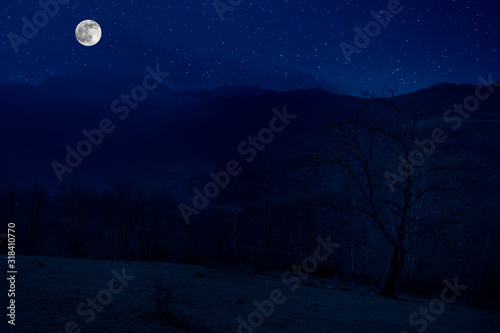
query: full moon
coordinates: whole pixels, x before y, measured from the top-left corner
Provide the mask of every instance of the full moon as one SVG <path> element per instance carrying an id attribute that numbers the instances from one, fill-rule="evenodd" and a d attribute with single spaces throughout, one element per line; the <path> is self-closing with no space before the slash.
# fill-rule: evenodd
<path id="1" fill-rule="evenodd" d="M 92 46 L 98 43 L 101 38 L 102 34 L 102 30 L 98 23 L 92 20 L 85 20 L 78 24 L 75 33 L 77 39 L 82 45 L 87 46 Z"/>

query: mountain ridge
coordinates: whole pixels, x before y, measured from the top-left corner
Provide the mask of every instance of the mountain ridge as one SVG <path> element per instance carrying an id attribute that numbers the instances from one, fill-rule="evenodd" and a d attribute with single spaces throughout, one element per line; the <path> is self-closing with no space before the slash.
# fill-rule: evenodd
<path id="1" fill-rule="evenodd" d="M 65 146 L 73 147 L 83 139 L 82 130 L 90 130 L 97 127 L 102 119 L 110 119 L 116 127 L 113 133 L 105 137 L 103 142 L 68 179 L 81 177 L 105 178 L 128 174 L 153 176 L 180 172 L 172 167 L 182 161 L 206 161 L 207 166 L 216 161 L 223 161 L 237 153 L 238 144 L 269 124 L 274 109 L 281 111 L 286 106 L 291 114 L 297 114 L 298 120 L 291 123 L 290 128 L 276 136 L 269 151 L 279 153 L 291 151 L 298 145 L 307 145 L 308 139 L 303 135 L 313 126 L 327 117 L 329 113 L 348 113 L 363 100 L 359 97 L 335 93 L 322 89 L 298 89 L 286 92 L 281 92 L 254 87 L 233 86 L 217 88 L 212 90 L 196 89 L 177 91 L 161 85 L 146 100 L 130 111 L 130 115 L 122 121 L 110 106 L 113 101 L 142 81 L 142 75 L 114 75 L 114 71 L 98 71 L 102 73 L 101 85 L 106 85 L 110 81 L 119 83 L 123 88 L 105 91 L 97 98 L 89 93 L 102 93 L 93 84 L 96 78 L 96 70 L 88 70 L 83 74 L 50 79 L 47 83 L 36 87 L 26 84 L 0 84 L 0 148 L 4 153 L 4 159 L 0 161 L 0 174 L 14 181 L 47 180 L 57 185 L 57 180 L 51 167 L 52 161 L 63 161 L 66 155 Z M 396 96 L 398 102 L 420 100 L 424 106 L 432 109 L 428 116 L 439 117 L 456 103 L 462 103 L 466 97 L 474 93 L 476 87 L 472 85 L 460 85 L 444 83 L 432 86 L 414 93 Z M 476 123 L 468 129 L 461 128 L 465 137 L 480 132 L 489 133 L 489 141 L 496 142 L 495 135 L 499 117 L 500 94 L 495 94 L 481 104 L 481 110 L 470 118 Z M 188 174 L 200 171 L 199 163 L 193 163 L 194 169 L 185 168 L 182 172 Z M 68 95 L 56 90 L 63 85 L 69 90 Z M 78 86 L 85 87 L 87 91 L 78 91 Z M 72 87 L 66 80 L 74 82 Z"/>

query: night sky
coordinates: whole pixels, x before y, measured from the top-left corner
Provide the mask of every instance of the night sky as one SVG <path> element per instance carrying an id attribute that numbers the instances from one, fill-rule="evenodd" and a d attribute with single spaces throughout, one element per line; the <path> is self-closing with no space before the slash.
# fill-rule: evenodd
<path id="1" fill-rule="evenodd" d="M 71 1 L 59 5 L 60 9 L 27 44 L 20 44 L 17 55 L 9 40 L 9 32 L 22 36 L 23 16 L 32 21 L 34 14 L 40 10 L 37 0 L 4 1 L 0 16 L 0 25 L 3 29 L 0 58 L 0 82 L 27 82 L 36 86 L 46 78 L 77 72 L 90 67 L 97 67 L 145 74 L 145 66 L 160 64 L 162 69 L 171 73 L 167 85 L 175 89 L 194 88 L 212 88 L 230 85 L 253 85 L 278 90 L 318 87 L 341 93 L 357 94 L 360 89 L 371 90 L 398 83 L 402 93 L 410 92 L 441 82 L 477 84 L 477 75 L 493 74 L 495 81 L 500 71 L 498 17 L 500 1 L 434 0 L 417 1 L 401 0 L 402 12 L 393 16 L 390 23 L 371 39 L 369 44 L 347 62 L 339 45 L 343 42 L 354 45 L 354 26 L 363 27 L 374 19 L 370 12 L 388 8 L 388 1 L 358 0 L 345 1 L 319 0 L 292 1 L 282 0 L 255 1 L 251 0 L 219 0 L 223 3 L 241 3 L 224 12 L 222 20 L 211 1 L 189 0 L 122 0 L 118 1 L 102 0 Z M 102 40 L 92 48 L 79 45 L 75 37 L 75 27 L 85 19 L 95 20 L 103 30 Z"/>

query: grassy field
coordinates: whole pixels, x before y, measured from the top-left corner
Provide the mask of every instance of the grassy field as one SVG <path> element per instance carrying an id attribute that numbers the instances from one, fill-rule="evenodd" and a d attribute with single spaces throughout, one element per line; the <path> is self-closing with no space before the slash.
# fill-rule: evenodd
<path id="1" fill-rule="evenodd" d="M 126 261 L 115 261 L 46 257 L 34 257 L 18 256 L 17 260 L 18 272 L 16 284 L 16 326 L 7 325 L 5 313 L 0 326 L 0 331 L 5 332 L 195 332 L 238 332 L 238 317 L 247 320 L 249 315 L 258 309 L 253 303 L 273 299 L 278 301 L 271 316 L 262 316 L 261 325 L 248 329 L 240 328 L 239 332 L 385 332 L 416 332 L 422 325 L 410 326 L 409 317 L 421 307 L 427 307 L 432 299 L 412 298 L 404 297 L 400 300 L 390 300 L 365 291 L 327 288 L 328 283 L 309 279 L 294 291 L 282 281 L 280 272 L 272 276 L 254 276 L 231 271 L 220 271 L 192 265 Z M 431 322 L 428 322 L 427 332 L 447 332 L 451 333 L 470 332 L 499 333 L 500 315 L 451 304 Z M 151 295 L 155 290 L 151 277 L 157 274 L 163 276 L 165 282 L 172 287 L 171 314 L 168 320 L 161 320 L 154 314 L 155 308 Z M 99 294 L 105 305 L 101 307 L 97 302 L 95 311 L 87 302 L 93 302 Z M 6 292 L 8 285 L 2 282 L 2 309 L 7 303 Z M 114 276 L 124 274 L 129 277 L 121 282 Z M 415 320 L 424 318 L 419 315 Z M 80 314 L 76 313 L 80 305 Z M 258 316 L 253 319 L 258 322 Z"/>

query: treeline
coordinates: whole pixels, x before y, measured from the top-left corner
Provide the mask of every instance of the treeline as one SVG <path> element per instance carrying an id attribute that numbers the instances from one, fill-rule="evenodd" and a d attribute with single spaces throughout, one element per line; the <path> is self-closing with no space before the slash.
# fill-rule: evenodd
<path id="1" fill-rule="evenodd" d="M 369 96 L 359 109 L 341 116 L 336 113 L 312 130 L 311 136 L 295 138 L 287 151 L 263 149 L 252 163 L 241 164 L 242 172 L 232 178 L 199 214 L 192 215 L 187 225 L 178 204 L 191 202 L 190 194 L 169 191 L 153 183 L 146 184 L 122 179 L 97 187 L 64 184 L 50 194 L 42 184 L 23 189 L 6 185 L 0 186 L 0 226 L 4 231 L 8 222 L 16 222 L 18 247 L 21 254 L 85 257 L 108 259 L 123 258 L 193 263 L 219 268 L 224 266 L 253 271 L 275 270 L 286 271 L 306 258 L 321 255 L 315 252 L 318 236 L 342 245 L 317 267 L 313 275 L 329 276 L 333 283 L 355 282 L 380 287 L 380 294 L 393 297 L 397 290 L 433 296 L 445 288 L 444 279 L 468 285 L 463 298 L 472 304 L 500 308 L 500 232 L 498 206 L 500 195 L 494 185 L 498 178 L 496 167 L 477 165 L 477 161 L 484 160 L 471 137 L 445 130 L 445 124 L 428 120 L 428 112 L 414 103 L 399 106 L 392 91 L 384 97 Z M 213 180 L 206 169 L 183 181 L 181 187 L 185 189 L 202 188 Z M 229 159 L 223 159 L 213 170 L 224 170 Z"/>
<path id="2" fill-rule="evenodd" d="M 127 259 L 193 263 L 216 268 L 232 267 L 249 272 L 261 272 L 271 269 L 285 271 L 305 258 L 318 255 L 315 251 L 317 237 L 328 238 L 342 245 L 312 274 L 331 278 L 338 283 L 355 282 L 370 285 L 376 290 L 384 277 L 391 250 L 372 227 L 350 211 L 313 203 L 311 199 L 316 196 L 311 190 L 314 178 L 323 179 L 313 172 L 302 174 L 272 171 L 268 170 L 248 170 L 238 178 L 205 210 L 187 226 L 178 209 L 179 201 L 151 186 L 137 184 L 127 180 L 117 180 L 98 190 L 84 186 L 61 186 L 57 193 L 49 195 L 42 184 L 23 190 L 6 186 L 0 188 L 0 221 L 4 231 L 8 222 L 16 222 L 18 254 L 30 255 L 68 256 L 101 259 Z M 459 233 L 448 230 L 428 235 L 422 238 L 415 237 L 408 240 L 409 248 L 399 280 L 399 290 L 428 295 L 434 294 L 444 289 L 443 280 L 458 277 L 461 283 L 468 285 L 464 298 L 472 303 L 498 307 L 500 289 L 497 283 L 499 275 L 497 234 L 484 235 L 489 231 L 486 222 L 481 230 L 463 226 Z"/>

